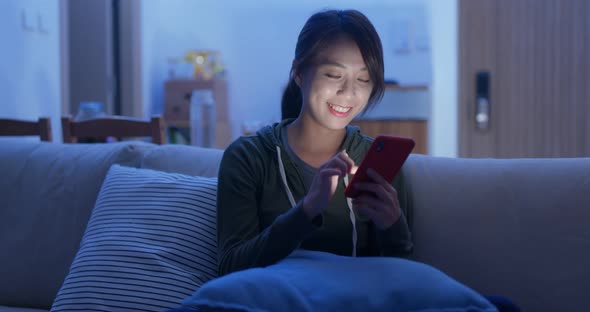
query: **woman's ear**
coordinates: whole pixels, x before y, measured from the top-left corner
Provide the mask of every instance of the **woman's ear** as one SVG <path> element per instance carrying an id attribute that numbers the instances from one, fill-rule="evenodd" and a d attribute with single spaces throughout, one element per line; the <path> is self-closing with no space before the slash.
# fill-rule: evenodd
<path id="1" fill-rule="evenodd" d="M 293 78 L 298 87 L 301 88 L 301 79 L 296 60 L 293 60 L 292 63 L 292 72 Z"/>
<path id="2" fill-rule="evenodd" d="M 294 76 L 293 78 L 298 87 L 301 88 L 301 78 L 299 74 L 295 73 L 294 72 Z"/>

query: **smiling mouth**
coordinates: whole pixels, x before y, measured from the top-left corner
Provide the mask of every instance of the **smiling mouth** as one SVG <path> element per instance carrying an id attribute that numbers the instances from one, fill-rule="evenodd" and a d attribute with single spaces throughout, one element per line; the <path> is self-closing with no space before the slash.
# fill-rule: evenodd
<path id="1" fill-rule="evenodd" d="M 348 113 L 352 108 L 353 107 L 344 107 L 333 104 L 332 103 L 328 103 L 329 107 L 335 111 L 339 113 L 344 114 Z"/>

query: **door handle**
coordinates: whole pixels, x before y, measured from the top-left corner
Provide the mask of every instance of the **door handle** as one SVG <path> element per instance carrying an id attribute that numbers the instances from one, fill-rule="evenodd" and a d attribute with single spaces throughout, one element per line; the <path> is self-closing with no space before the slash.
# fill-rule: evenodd
<path id="1" fill-rule="evenodd" d="M 490 98 L 490 76 L 489 72 L 485 71 L 481 71 L 476 73 L 476 88 L 475 111 L 475 123 L 476 129 L 484 131 L 490 128 L 491 105 Z"/>

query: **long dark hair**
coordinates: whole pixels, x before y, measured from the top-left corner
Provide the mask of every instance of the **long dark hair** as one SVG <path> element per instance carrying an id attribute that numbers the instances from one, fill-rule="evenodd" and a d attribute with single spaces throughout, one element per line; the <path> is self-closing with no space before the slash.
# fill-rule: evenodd
<path id="1" fill-rule="evenodd" d="M 294 62 L 290 72 L 289 81 L 283 93 L 281 105 L 282 119 L 299 117 L 302 105 L 302 92 L 293 77 L 294 73 L 300 73 L 313 62 L 316 55 L 330 40 L 341 34 L 345 34 L 349 36 L 355 41 L 359 48 L 373 84 L 373 88 L 367 104 L 362 113 L 370 109 L 382 98 L 384 90 L 384 75 L 383 52 L 381 41 L 374 27 L 367 17 L 357 10 L 329 10 L 316 13 L 309 18 L 300 32 L 296 46 Z"/>

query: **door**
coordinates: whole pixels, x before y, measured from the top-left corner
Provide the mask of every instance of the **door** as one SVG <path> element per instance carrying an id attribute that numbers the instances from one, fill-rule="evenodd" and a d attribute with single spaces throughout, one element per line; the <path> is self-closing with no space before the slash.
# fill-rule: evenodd
<path id="1" fill-rule="evenodd" d="M 103 103 L 107 114 L 113 114 L 117 113 L 116 65 L 114 35 L 113 29 L 114 25 L 113 0 L 87 0 L 83 1 L 67 0 L 68 23 L 68 47 L 69 87 L 71 112 L 75 114 L 80 103 L 90 101 Z"/>
<path id="2" fill-rule="evenodd" d="M 490 157 L 503 158 L 526 157 L 590 157 L 590 0 L 459 0 L 459 156 L 464 157 Z"/>

